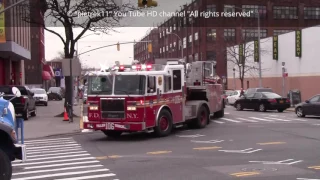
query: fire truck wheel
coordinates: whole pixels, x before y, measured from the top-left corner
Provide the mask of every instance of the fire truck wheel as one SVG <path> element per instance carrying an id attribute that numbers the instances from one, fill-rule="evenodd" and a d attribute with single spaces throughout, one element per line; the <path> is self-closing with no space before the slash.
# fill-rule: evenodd
<path id="1" fill-rule="evenodd" d="M 112 138 L 116 138 L 121 136 L 122 132 L 120 131 L 113 131 L 103 130 L 103 133 L 107 136 Z"/>
<path id="2" fill-rule="evenodd" d="M 10 180 L 12 175 L 12 167 L 11 162 L 9 158 L 5 152 L 0 149 L 0 179 L 3 180 Z"/>
<path id="3" fill-rule="evenodd" d="M 156 136 L 161 137 L 167 136 L 171 133 L 173 126 L 172 121 L 173 123 L 171 114 L 168 110 L 164 109 L 160 112 L 157 123 L 157 125 L 154 129 Z"/>
<path id="4" fill-rule="evenodd" d="M 197 119 L 194 120 L 194 127 L 197 128 L 202 128 L 206 127 L 206 126 L 208 123 L 210 117 L 209 116 L 209 112 L 207 108 L 203 105 L 202 105 L 198 111 Z"/>

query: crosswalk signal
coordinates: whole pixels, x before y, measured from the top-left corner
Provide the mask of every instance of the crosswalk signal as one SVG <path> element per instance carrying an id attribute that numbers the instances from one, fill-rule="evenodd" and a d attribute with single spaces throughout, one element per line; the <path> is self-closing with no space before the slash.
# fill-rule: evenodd
<path id="1" fill-rule="evenodd" d="M 152 44 L 150 42 L 148 45 L 148 52 L 151 53 L 152 51 Z"/>
<path id="2" fill-rule="evenodd" d="M 120 51 L 120 45 L 118 41 L 117 46 L 117 51 Z"/>

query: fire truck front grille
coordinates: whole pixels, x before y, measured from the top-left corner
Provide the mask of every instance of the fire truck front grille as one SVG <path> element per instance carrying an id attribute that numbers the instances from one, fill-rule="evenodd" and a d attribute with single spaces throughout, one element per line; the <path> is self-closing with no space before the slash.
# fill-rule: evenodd
<path id="1" fill-rule="evenodd" d="M 125 100 L 123 99 L 101 99 L 101 112 L 102 118 L 116 118 L 114 119 L 120 118 L 124 118 L 125 114 Z"/>

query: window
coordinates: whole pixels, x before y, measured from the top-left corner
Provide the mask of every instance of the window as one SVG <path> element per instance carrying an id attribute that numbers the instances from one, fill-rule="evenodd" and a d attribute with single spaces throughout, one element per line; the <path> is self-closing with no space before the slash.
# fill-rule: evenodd
<path id="1" fill-rule="evenodd" d="M 235 41 L 236 39 L 235 33 L 235 29 L 224 29 L 224 37 L 225 41 Z"/>
<path id="2" fill-rule="evenodd" d="M 181 73 L 181 70 L 173 70 L 173 90 L 181 90 L 181 75 L 182 77 Z"/>
<path id="3" fill-rule="evenodd" d="M 162 52 L 162 48 L 160 48 L 160 55 Z M 71 72 L 71 71 L 70 70 L 70 72 Z"/>
<path id="4" fill-rule="evenodd" d="M 217 60 L 216 59 L 216 52 L 212 51 L 207 51 L 207 59 L 206 57 L 207 61 Z"/>
<path id="5" fill-rule="evenodd" d="M 111 94 L 112 92 L 113 76 L 100 77 L 98 76 L 96 77 L 89 77 L 88 80 L 88 88 L 89 94 L 98 94 L 102 92 L 104 93 L 102 94 Z M 48 92 L 51 92 L 49 88 Z M 54 92 L 53 90 L 52 92 Z"/>
<path id="6" fill-rule="evenodd" d="M 272 99 L 277 98 L 281 98 L 281 96 L 275 93 L 268 92 L 264 92 L 263 95 L 268 98 Z"/>
<path id="7" fill-rule="evenodd" d="M 257 40 L 258 38 L 258 30 L 256 29 L 243 29 L 242 34 L 244 40 L 246 41 L 250 41 Z M 260 37 L 263 38 L 267 37 L 267 31 L 266 29 L 262 29 L 260 32 Z"/>
<path id="8" fill-rule="evenodd" d="M 312 103 L 319 102 L 320 100 L 320 96 L 314 96 L 316 97 L 312 97 L 309 101 Z"/>
<path id="9" fill-rule="evenodd" d="M 164 92 L 167 92 L 171 90 L 171 76 L 164 76 Z"/>
<path id="10" fill-rule="evenodd" d="M 262 98 L 262 94 L 260 93 L 255 93 L 253 98 L 258 99 Z"/>
<path id="11" fill-rule="evenodd" d="M 176 30 L 176 24 L 173 25 L 173 30 Z"/>
<path id="12" fill-rule="evenodd" d="M 198 32 L 196 32 L 194 36 L 195 37 L 195 41 L 198 40 Z"/>
<path id="13" fill-rule="evenodd" d="M 273 15 L 274 19 L 297 19 L 298 17 L 298 12 L 297 7 L 292 7 L 278 6 L 274 6 L 273 9 Z"/>
<path id="14" fill-rule="evenodd" d="M 163 47 L 163 52 L 165 52 L 165 47 Z"/>
<path id="15" fill-rule="evenodd" d="M 194 57 L 195 62 L 196 61 L 199 61 L 199 56 L 197 52 Z"/>
<path id="16" fill-rule="evenodd" d="M 160 31 L 160 38 L 162 38 L 162 33 Z"/>
<path id="17" fill-rule="evenodd" d="M 249 10 L 252 14 L 252 16 L 250 17 L 257 18 L 258 16 L 259 13 L 261 18 L 265 18 L 267 15 L 267 10 L 266 6 L 254 5 L 242 5 L 243 12 L 249 12 Z"/>
<path id="18" fill-rule="evenodd" d="M 186 38 L 187 37 L 183 38 L 183 48 L 186 48 Z"/>
<path id="19" fill-rule="evenodd" d="M 156 80 L 156 77 L 154 76 L 148 76 L 148 80 L 147 84 L 148 82 L 147 89 L 147 93 L 154 93 L 156 88 L 156 82 L 155 84 Z"/>
<path id="20" fill-rule="evenodd" d="M 273 33 L 274 36 L 283 34 L 291 32 L 293 30 L 274 30 Z"/>
<path id="21" fill-rule="evenodd" d="M 235 5 L 224 5 L 224 12 L 235 12 Z"/>
<path id="22" fill-rule="evenodd" d="M 172 27 L 170 27 L 170 32 L 172 32 Z"/>
<path id="23" fill-rule="evenodd" d="M 146 76 L 142 75 L 117 75 L 115 76 L 114 89 L 114 94 L 121 95 L 125 95 L 132 94 L 141 95 L 145 94 L 146 82 Z"/>
<path id="24" fill-rule="evenodd" d="M 190 35 L 189 38 L 189 43 L 193 42 L 192 41 L 192 35 Z"/>
<path id="25" fill-rule="evenodd" d="M 172 44 L 169 45 L 170 49 L 172 48 Z"/>
<path id="26" fill-rule="evenodd" d="M 209 12 L 216 12 L 216 5 L 212 4 L 211 5 L 207 5 L 206 7 L 206 11 Z"/>
<path id="27" fill-rule="evenodd" d="M 320 19 L 320 7 L 304 7 L 304 19 Z"/>
<path id="28" fill-rule="evenodd" d="M 176 47 L 176 42 L 175 43 L 174 41 L 173 46 Z"/>
<path id="29" fill-rule="evenodd" d="M 216 29 L 207 29 L 207 41 L 216 41 Z"/>

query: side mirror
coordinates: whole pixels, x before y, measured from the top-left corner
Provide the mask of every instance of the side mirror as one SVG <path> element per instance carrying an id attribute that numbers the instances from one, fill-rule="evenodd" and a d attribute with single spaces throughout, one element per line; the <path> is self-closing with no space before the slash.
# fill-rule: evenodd
<path id="1" fill-rule="evenodd" d="M 12 93 L 17 97 L 21 97 L 21 94 L 20 90 L 16 87 L 12 87 Z"/>
<path id="2" fill-rule="evenodd" d="M 310 101 L 308 100 L 304 101 L 307 103 L 310 103 Z"/>

